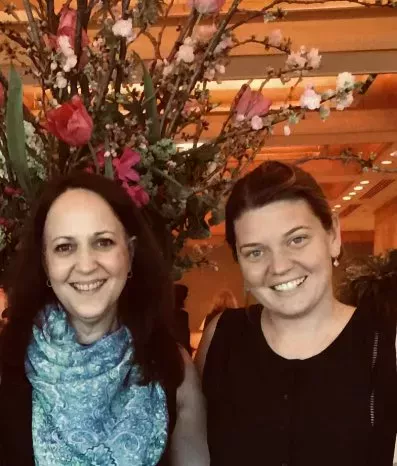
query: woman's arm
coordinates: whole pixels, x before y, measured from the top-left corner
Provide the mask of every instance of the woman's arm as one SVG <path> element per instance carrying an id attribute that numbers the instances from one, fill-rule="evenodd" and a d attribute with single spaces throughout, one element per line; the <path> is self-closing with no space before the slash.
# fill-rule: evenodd
<path id="1" fill-rule="evenodd" d="M 207 443 L 206 412 L 204 397 L 201 391 L 201 384 L 197 373 L 191 358 L 185 350 L 181 350 L 182 352 L 185 366 L 185 377 L 182 385 L 178 388 L 177 395 L 177 414 L 176 425 L 172 436 L 171 447 L 171 460 L 172 466 L 209 466 L 210 463 Z"/>

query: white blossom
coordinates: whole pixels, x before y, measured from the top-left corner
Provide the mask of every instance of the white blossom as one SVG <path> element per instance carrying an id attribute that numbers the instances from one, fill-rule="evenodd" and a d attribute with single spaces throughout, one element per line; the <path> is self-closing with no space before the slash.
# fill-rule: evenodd
<path id="1" fill-rule="evenodd" d="M 261 117 L 256 115 L 257 116 L 253 116 L 251 120 L 251 126 L 253 130 L 259 130 L 263 129 L 263 121 Z"/>
<path id="2" fill-rule="evenodd" d="M 320 95 L 316 93 L 314 89 L 310 87 L 307 87 L 304 92 L 301 96 L 300 103 L 301 107 L 306 108 L 310 110 L 314 110 L 319 108 L 321 103 L 321 97 Z"/>
<path id="3" fill-rule="evenodd" d="M 286 67 L 291 69 L 296 68 L 304 68 L 307 62 L 306 58 L 301 54 L 301 51 L 297 52 L 292 52 L 292 53 L 288 55 L 286 62 Z"/>
<path id="4" fill-rule="evenodd" d="M 336 88 L 338 91 L 346 89 L 352 89 L 353 87 L 355 82 L 355 78 L 351 73 L 347 72 L 342 72 L 344 73 L 340 73 L 337 77 L 336 86 Z"/>
<path id="5" fill-rule="evenodd" d="M 284 125 L 283 131 L 285 136 L 290 136 L 291 132 L 291 129 L 289 125 Z"/>
<path id="6" fill-rule="evenodd" d="M 279 47 L 281 44 L 283 40 L 283 36 L 281 31 L 280 29 L 276 29 L 271 32 L 268 37 L 268 44 L 271 46 L 275 47 Z"/>
<path id="7" fill-rule="evenodd" d="M 341 111 L 348 107 L 352 104 L 354 99 L 352 91 L 341 95 L 336 98 L 336 109 L 340 111 Z"/>
<path id="8" fill-rule="evenodd" d="M 211 81 L 215 78 L 216 70 L 214 68 L 210 68 L 206 70 L 203 76 L 203 77 L 209 81 Z"/>
<path id="9" fill-rule="evenodd" d="M 216 64 L 215 67 L 216 71 L 220 74 L 225 74 L 226 70 L 225 66 L 221 64 Z"/>
<path id="10" fill-rule="evenodd" d="M 58 46 L 62 54 L 66 57 L 72 56 L 76 54 L 74 54 L 74 50 L 72 47 L 70 43 L 69 37 L 64 35 L 60 35 L 62 36 L 59 36 L 57 42 L 58 42 Z"/>
<path id="11" fill-rule="evenodd" d="M 234 44 L 233 39 L 229 36 L 225 37 L 222 38 L 222 39 L 215 48 L 214 51 L 214 55 L 217 55 L 221 53 L 229 48 L 232 48 Z"/>
<path id="12" fill-rule="evenodd" d="M 307 54 L 307 62 L 308 66 L 314 69 L 316 69 L 320 67 L 321 59 L 322 58 L 320 54 L 319 56 L 319 50 L 315 48 L 312 48 Z"/>
<path id="13" fill-rule="evenodd" d="M 189 36 L 180 47 L 176 55 L 177 60 L 178 62 L 182 61 L 186 63 L 190 63 L 194 62 L 195 57 L 194 54 L 194 43 L 193 41 Z"/>
<path id="14" fill-rule="evenodd" d="M 56 86 L 60 89 L 64 89 L 67 85 L 67 80 L 62 73 L 58 72 L 56 78 Z"/>
<path id="15" fill-rule="evenodd" d="M 132 19 L 131 18 L 124 20 L 125 19 L 120 19 L 116 21 L 112 28 L 112 30 L 113 34 L 117 37 L 121 37 L 126 38 L 128 42 L 134 41 L 136 37 L 136 33 L 133 30 Z"/>

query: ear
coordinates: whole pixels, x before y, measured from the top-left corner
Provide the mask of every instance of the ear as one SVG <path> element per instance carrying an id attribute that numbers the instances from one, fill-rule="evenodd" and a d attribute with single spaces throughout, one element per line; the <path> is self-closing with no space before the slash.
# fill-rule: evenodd
<path id="1" fill-rule="evenodd" d="M 135 236 L 133 236 L 128 239 L 128 248 L 130 259 L 131 267 L 132 265 L 133 259 L 135 254 L 136 244 L 137 237 Z"/>
<path id="2" fill-rule="evenodd" d="M 329 242 L 330 254 L 332 258 L 337 258 L 340 256 L 341 252 L 341 234 L 339 217 L 337 215 L 333 215 L 332 229 L 329 232 Z"/>

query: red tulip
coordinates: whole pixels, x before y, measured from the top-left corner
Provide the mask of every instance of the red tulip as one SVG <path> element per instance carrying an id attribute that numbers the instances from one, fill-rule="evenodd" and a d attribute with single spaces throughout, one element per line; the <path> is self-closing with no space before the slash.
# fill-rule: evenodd
<path id="1" fill-rule="evenodd" d="M 193 8 L 194 8 L 201 14 L 206 14 L 215 13 L 219 12 L 225 3 L 225 0 L 191 0 L 191 4 Z"/>
<path id="2" fill-rule="evenodd" d="M 246 119 L 251 119 L 255 116 L 262 116 L 268 113 L 270 107 L 272 103 L 271 100 L 264 97 L 261 92 L 257 91 L 252 91 L 248 85 L 238 101 L 235 108 L 235 112 L 239 120 Z"/>
<path id="3" fill-rule="evenodd" d="M 93 127 L 93 122 L 84 105 L 79 96 L 75 96 L 70 100 L 57 108 L 49 111 L 46 116 L 47 120 L 47 130 L 61 140 L 72 146 L 81 146 L 86 144 L 91 138 Z"/>

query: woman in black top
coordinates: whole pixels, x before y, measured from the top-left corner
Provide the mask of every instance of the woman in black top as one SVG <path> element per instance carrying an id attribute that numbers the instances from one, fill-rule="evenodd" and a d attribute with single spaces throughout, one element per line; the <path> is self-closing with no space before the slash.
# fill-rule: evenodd
<path id="1" fill-rule="evenodd" d="M 338 266 L 341 247 L 339 221 L 332 213 L 321 189 L 312 177 L 301 169 L 276 162 L 267 162 L 236 183 L 226 207 L 226 238 L 241 268 L 246 286 L 260 304 L 246 309 L 226 311 L 211 322 L 205 333 L 198 351 L 197 362 L 203 377 L 203 388 L 208 402 L 208 437 L 212 466 L 264 465 L 269 466 L 392 466 L 396 437 L 396 404 L 397 398 L 395 292 L 397 270 L 392 274 L 384 295 L 393 304 L 387 312 L 375 306 L 374 295 L 366 294 L 357 308 L 343 304 L 334 297 L 332 283 L 332 268 Z"/>

